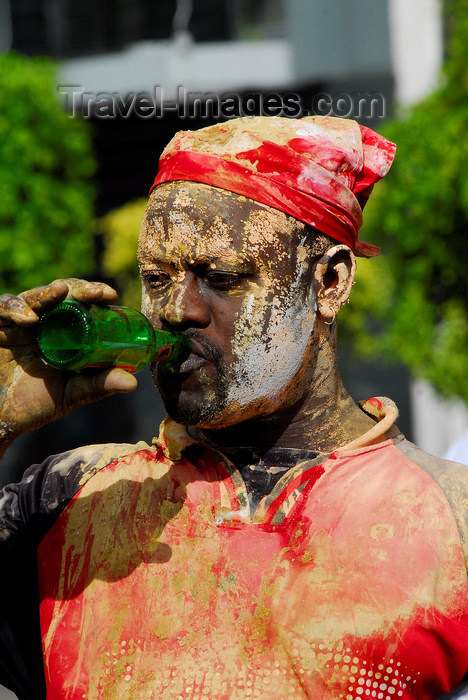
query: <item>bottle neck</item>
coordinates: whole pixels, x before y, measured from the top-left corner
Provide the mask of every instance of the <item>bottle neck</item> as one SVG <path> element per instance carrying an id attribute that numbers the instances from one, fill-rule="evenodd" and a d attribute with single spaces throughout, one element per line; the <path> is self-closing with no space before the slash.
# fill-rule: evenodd
<path id="1" fill-rule="evenodd" d="M 174 365 L 181 363 L 189 356 L 192 348 L 191 342 L 188 337 L 181 333 L 175 333 L 168 331 L 158 330 L 154 330 L 155 341 L 154 344 L 154 353 L 152 361 L 164 361 Z"/>

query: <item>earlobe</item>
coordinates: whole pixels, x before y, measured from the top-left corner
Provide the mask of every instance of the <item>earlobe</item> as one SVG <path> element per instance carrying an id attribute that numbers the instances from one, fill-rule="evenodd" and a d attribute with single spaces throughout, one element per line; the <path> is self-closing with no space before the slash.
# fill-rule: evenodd
<path id="1" fill-rule="evenodd" d="M 322 316 L 326 324 L 331 325 L 334 321 L 341 307 L 348 299 L 354 279 L 356 268 L 356 260 L 354 254 L 348 246 L 340 244 L 329 249 L 315 264 L 313 275 L 316 292 L 316 300 L 318 313 Z"/>

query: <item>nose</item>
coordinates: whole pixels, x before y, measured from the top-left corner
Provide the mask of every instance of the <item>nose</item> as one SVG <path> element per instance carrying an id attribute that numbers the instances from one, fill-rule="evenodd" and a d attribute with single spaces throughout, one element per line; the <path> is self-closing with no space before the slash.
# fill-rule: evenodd
<path id="1" fill-rule="evenodd" d="M 202 291 L 200 287 L 199 281 L 195 275 L 189 272 L 182 281 L 175 285 L 161 305 L 159 317 L 163 327 L 184 330 L 190 328 L 205 328 L 210 324 L 211 318 L 211 314 L 210 309 L 203 297 Z"/>

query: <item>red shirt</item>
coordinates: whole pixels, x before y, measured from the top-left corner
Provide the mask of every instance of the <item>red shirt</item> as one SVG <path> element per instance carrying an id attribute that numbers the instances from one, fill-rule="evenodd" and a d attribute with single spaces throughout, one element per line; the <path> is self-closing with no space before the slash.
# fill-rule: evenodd
<path id="1" fill-rule="evenodd" d="M 84 483 L 41 542 L 38 555 L 41 622 L 48 700 L 107 698 L 189 698 L 225 700 L 236 698 L 386 699 L 435 698 L 459 684 L 468 668 L 467 574 L 463 548 L 463 526 L 455 500 L 463 495 L 463 481 L 454 466 L 423 454 L 400 436 L 374 445 L 336 451 L 327 458 L 306 461 L 287 471 L 251 517 L 245 486 L 238 471 L 219 454 L 195 448 L 176 463 L 165 457 L 161 448 L 139 449 L 108 464 L 103 456 L 98 471 Z"/>

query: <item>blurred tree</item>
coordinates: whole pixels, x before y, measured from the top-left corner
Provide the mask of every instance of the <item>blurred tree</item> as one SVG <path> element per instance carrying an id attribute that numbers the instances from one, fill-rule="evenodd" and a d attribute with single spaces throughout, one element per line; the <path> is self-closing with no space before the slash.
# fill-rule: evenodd
<path id="1" fill-rule="evenodd" d="M 390 122 L 380 131 L 397 145 L 397 156 L 389 175 L 376 188 L 366 210 L 362 239 L 380 244 L 384 250 L 379 259 L 361 262 L 354 297 L 344 316 L 345 333 L 355 336 L 355 344 L 361 353 L 383 354 L 390 360 L 404 362 L 416 376 L 426 379 L 443 395 L 460 397 L 468 401 L 468 256 L 468 173 L 468 0 L 446 0 L 448 39 L 447 46 L 448 56 L 443 68 L 440 87 L 423 101 L 407 112 L 404 118 Z"/>
<path id="2" fill-rule="evenodd" d="M 121 300 L 123 304 L 139 308 L 141 301 L 141 288 L 136 257 L 137 244 L 140 226 L 147 203 L 147 199 L 139 199 L 128 203 L 101 218 L 99 222 L 99 229 L 103 235 L 104 251 L 102 261 L 102 267 L 105 275 L 115 281 L 116 286 L 121 295 Z"/>
<path id="3" fill-rule="evenodd" d="M 12 53 L 0 56 L 0 292 L 17 292 L 60 276 L 74 276 L 90 274 L 93 269 L 93 191 L 90 181 L 94 168 L 90 139 L 82 122 L 67 117 L 57 98 L 54 64 L 47 59 L 29 59 Z"/>

